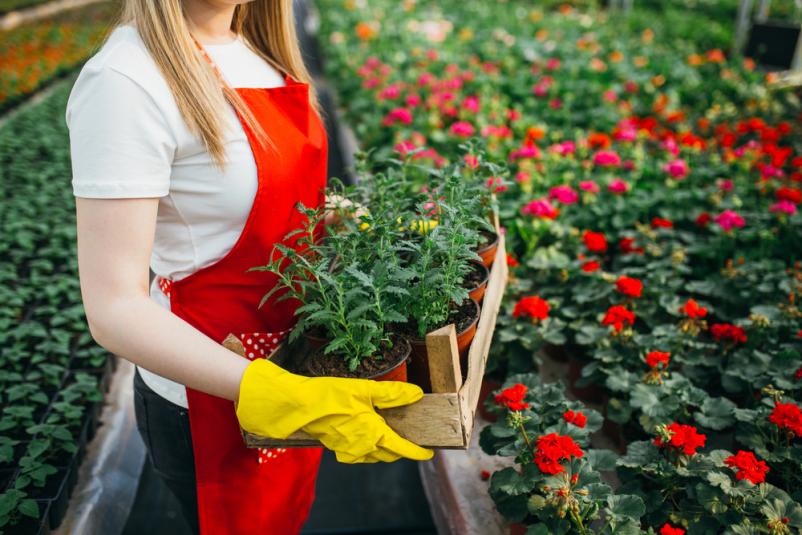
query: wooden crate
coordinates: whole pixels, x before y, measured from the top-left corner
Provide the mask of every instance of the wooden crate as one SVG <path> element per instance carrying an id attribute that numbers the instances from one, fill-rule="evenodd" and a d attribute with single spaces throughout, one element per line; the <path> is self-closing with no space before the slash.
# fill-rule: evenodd
<path id="1" fill-rule="evenodd" d="M 379 410 L 389 426 L 405 438 L 422 446 L 441 449 L 467 449 L 470 440 L 482 379 L 499 309 L 506 285 L 508 272 L 504 236 L 500 233 L 499 244 L 482 304 L 480 317 L 475 337 L 469 349 L 466 379 L 462 379 L 454 324 L 449 325 L 426 335 L 432 391 L 416 403 L 402 407 Z M 257 436 L 243 430 L 243 437 L 248 447 L 289 447 L 320 446 L 319 442 L 303 432 L 298 432 L 283 440 Z M 229 349 L 243 356 L 244 350 L 240 341 L 232 334 L 222 344 Z"/>

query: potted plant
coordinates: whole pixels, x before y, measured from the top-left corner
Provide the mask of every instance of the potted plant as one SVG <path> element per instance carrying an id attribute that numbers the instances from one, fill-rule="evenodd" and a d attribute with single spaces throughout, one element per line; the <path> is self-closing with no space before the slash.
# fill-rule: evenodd
<path id="1" fill-rule="evenodd" d="M 312 349 L 303 362 L 301 371 L 314 375 L 370 378 L 378 380 L 406 380 L 406 364 L 410 351 L 410 344 L 403 336 L 388 329 L 389 324 L 405 320 L 404 316 L 399 312 L 409 275 L 393 254 L 393 245 L 387 242 L 369 255 L 359 253 L 371 250 L 360 242 L 372 239 L 367 232 L 325 232 L 322 239 L 318 239 L 324 216 L 323 211 L 299 206 L 307 221 L 305 227 L 288 235 L 285 241 L 298 237 L 294 246 L 284 243 L 276 245 L 269 264 L 251 269 L 271 272 L 278 276 L 278 284 L 264 296 L 260 306 L 272 296 L 283 290 L 278 300 L 297 299 L 301 304 L 295 311 L 299 319 L 290 334 L 290 342 L 296 341 L 301 333 L 309 329 L 321 335 L 325 343 Z"/>

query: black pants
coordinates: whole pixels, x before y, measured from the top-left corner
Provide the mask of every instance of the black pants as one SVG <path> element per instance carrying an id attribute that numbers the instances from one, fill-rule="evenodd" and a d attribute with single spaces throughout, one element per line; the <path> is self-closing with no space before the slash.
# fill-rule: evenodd
<path id="1" fill-rule="evenodd" d="M 147 454 L 155 472 L 159 475 L 181 504 L 184 515 L 193 533 L 199 533 L 194 461 L 190 429 L 188 410 L 164 398 L 146 385 L 137 368 L 134 378 L 134 405 L 138 429 L 146 446 Z"/>

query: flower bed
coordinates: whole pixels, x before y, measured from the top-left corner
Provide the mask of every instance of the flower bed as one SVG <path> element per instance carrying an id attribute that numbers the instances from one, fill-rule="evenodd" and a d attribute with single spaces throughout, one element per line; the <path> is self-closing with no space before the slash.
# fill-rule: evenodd
<path id="1" fill-rule="evenodd" d="M 0 76 L 0 112 L 7 110 L 52 80 L 76 68 L 91 55 L 108 30 L 111 17 L 119 7 L 113 3 L 102 3 L 64 12 L 48 20 L 28 23 L 11 30 L 0 33 L 0 62 L 3 66 Z"/>
<path id="2" fill-rule="evenodd" d="M 3 236 L 0 240 L 0 287 L 4 304 L 0 313 L 0 404 L 3 408 L 0 414 L 0 532 L 37 533 L 48 526 L 55 528 L 61 521 L 88 440 L 92 438 L 113 363 L 106 351 L 95 344 L 87 330 L 77 272 L 75 209 L 68 178 L 71 174 L 67 131 L 63 119 L 69 83 L 38 103 L 22 110 L 0 128 L 0 172 Z"/>
<path id="3" fill-rule="evenodd" d="M 602 404 L 605 431 L 621 448 L 602 469 L 615 472 L 621 485 L 612 499 L 603 493 L 569 508 L 557 507 L 545 489 L 559 488 L 523 438 L 495 451 L 518 458 L 519 470 L 491 489 L 501 511 L 533 533 L 683 533 L 789 533 L 802 527 L 802 452 L 800 400 L 802 396 L 802 313 L 798 307 L 802 286 L 799 246 L 802 242 L 802 155 L 799 96 L 791 91 L 770 91 L 750 60 L 730 59 L 720 50 L 698 50 L 654 20 L 654 26 L 632 35 L 605 14 L 563 8 L 554 12 L 539 11 L 522 2 L 507 2 L 503 10 L 490 3 L 426 2 L 372 2 L 369 7 L 332 0 L 320 2 L 329 76 L 338 88 L 345 112 L 364 147 L 436 168 L 457 160 L 472 165 L 456 148 L 468 138 L 482 138 L 490 160 L 511 166 L 487 183 L 498 195 L 513 275 L 487 372 L 501 382 L 538 369 L 541 349 L 571 362 L 568 386 L 573 393 Z M 572 429 L 558 419 L 546 421 L 524 409 L 521 414 L 532 419 L 530 442 Z M 570 455 L 555 457 L 565 474 L 583 470 Z M 501 423 L 494 428 L 511 441 L 520 425 Z M 620 501 L 628 503 L 617 527 L 608 523 Z"/>

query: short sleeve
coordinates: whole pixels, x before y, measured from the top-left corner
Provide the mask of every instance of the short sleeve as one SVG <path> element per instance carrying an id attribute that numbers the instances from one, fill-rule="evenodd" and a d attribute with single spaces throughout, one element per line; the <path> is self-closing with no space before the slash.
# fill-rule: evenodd
<path id="1" fill-rule="evenodd" d="M 176 147 L 175 137 L 156 101 L 141 85 L 125 74 L 111 67 L 89 68 L 87 64 L 75 82 L 68 100 L 65 117 L 69 131 L 73 194 L 78 197 L 105 198 L 161 197 L 169 193 L 171 169 Z"/>

